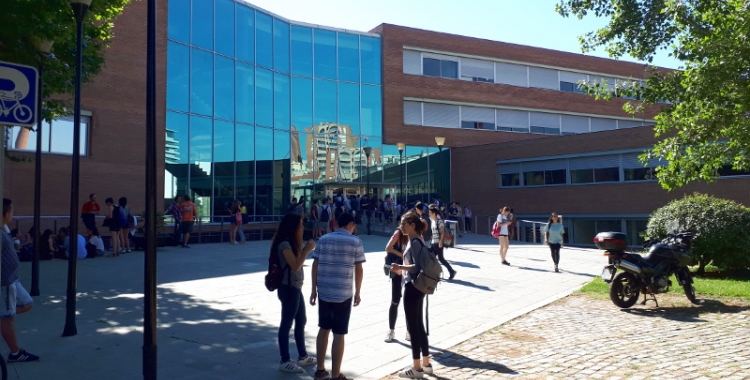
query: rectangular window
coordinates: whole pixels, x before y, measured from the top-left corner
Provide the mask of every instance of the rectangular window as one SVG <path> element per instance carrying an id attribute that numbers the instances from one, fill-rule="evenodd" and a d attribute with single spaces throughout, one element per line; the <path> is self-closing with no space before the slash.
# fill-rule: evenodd
<path id="1" fill-rule="evenodd" d="M 363 83 L 376 84 L 381 84 L 381 42 L 380 38 L 364 36 L 360 36 L 361 73 L 361 80 Z"/>
<path id="2" fill-rule="evenodd" d="M 619 167 L 611 167 L 609 168 L 600 168 L 594 169 L 594 176 L 595 182 L 619 182 Z"/>
<path id="3" fill-rule="evenodd" d="M 509 174 L 502 174 L 501 177 L 501 186 L 504 187 L 515 187 L 520 186 L 520 177 L 519 173 L 511 173 Z"/>
<path id="4" fill-rule="evenodd" d="M 566 184 L 567 182 L 566 171 L 564 168 L 559 170 L 548 170 L 544 172 L 545 185 Z"/>
<path id="5" fill-rule="evenodd" d="M 440 61 L 436 59 L 428 58 L 423 58 L 423 75 L 427 76 L 440 77 Z"/>
<path id="6" fill-rule="evenodd" d="M 724 165 L 723 167 L 719 169 L 719 175 L 723 177 L 728 176 L 741 176 L 750 175 L 750 171 L 746 170 L 736 170 L 732 168 L 732 165 Z"/>
<path id="7" fill-rule="evenodd" d="M 51 124 L 46 122 L 42 127 L 42 153 L 65 154 L 69 155 L 73 153 L 73 140 L 74 120 L 72 116 L 66 116 L 54 119 Z M 27 128 L 15 126 L 8 129 L 6 144 L 8 150 L 36 152 L 36 147 L 37 133 Z M 88 156 L 88 128 L 90 120 L 88 117 L 81 117 L 80 134 L 80 143 L 79 147 L 81 156 Z"/>
<path id="8" fill-rule="evenodd" d="M 191 112 L 208 116 L 213 115 L 213 79 L 214 69 L 213 54 L 199 49 L 192 49 L 191 75 L 190 86 L 191 90 L 190 92 L 191 96 L 190 107 Z"/>
<path id="9" fill-rule="evenodd" d="M 190 31 L 191 9 L 190 2 L 184 1 L 173 1 L 168 4 L 168 38 L 181 41 L 181 42 L 190 43 Z"/>
<path id="10" fill-rule="evenodd" d="M 235 98 L 236 120 L 241 122 L 250 123 L 255 123 L 255 88 L 254 84 L 255 80 L 254 66 L 239 62 L 236 62 L 236 90 Z"/>
<path id="11" fill-rule="evenodd" d="M 336 79 L 336 33 L 331 31 L 316 29 L 314 31 L 314 77 L 319 78 Z"/>
<path id="12" fill-rule="evenodd" d="M 524 177 L 524 186 L 541 186 L 545 184 L 545 178 L 544 171 L 528 171 L 523 173 Z"/>
<path id="13" fill-rule="evenodd" d="M 359 54 L 359 37 L 356 35 L 342 33 L 338 33 L 338 78 L 343 81 L 358 82 L 360 81 Z"/>
<path id="14" fill-rule="evenodd" d="M 494 130 L 495 130 L 495 126 L 494 123 L 483 122 L 463 121 L 462 120 L 461 127 L 461 128 L 468 129 Z"/>
<path id="15" fill-rule="evenodd" d="M 254 62 L 255 52 L 255 11 L 252 9 L 239 4 L 237 5 L 236 20 L 236 58 L 250 62 Z"/>
<path id="16" fill-rule="evenodd" d="M 422 125 L 422 103 L 418 102 L 404 101 L 404 124 L 409 125 Z"/>
<path id="17" fill-rule="evenodd" d="M 258 64 L 269 68 L 273 68 L 273 36 L 272 32 L 273 26 L 272 18 L 264 13 L 256 12 L 256 39 L 255 43 L 256 53 L 256 59 Z"/>
<path id="18" fill-rule="evenodd" d="M 167 47 L 167 108 L 173 110 L 188 111 L 190 98 L 189 93 L 189 79 L 190 75 L 189 66 L 186 62 L 189 62 L 190 50 L 187 46 L 177 43 L 169 41 Z"/>
<path id="19" fill-rule="evenodd" d="M 235 17 L 234 13 L 235 9 L 235 2 L 231 0 L 216 0 L 216 20 L 219 20 L 216 24 L 215 48 L 218 53 L 225 54 L 233 58 L 234 54 L 235 24 L 234 26 Z"/>
<path id="20" fill-rule="evenodd" d="M 352 135 L 360 135 L 360 88 L 359 84 L 340 82 L 338 85 L 338 123 L 341 125 L 350 126 Z"/>
<path id="21" fill-rule="evenodd" d="M 313 124 L 313 112 L 312 105 L 313 93 L 312 89 L 313 87 L 311 79 L 307 78 L 293 77 L 292 80 L 292 124 L 296 127 L 297 131 L 302 131 L 307 128 L 310 128 Z"/>
<path id="22" fill-rule="evenodd" d="M 549 69 L 537 67 L 529 67 L 529 87 L 532 87 L 546 89 L 559 90 L 559 82 L 558 71 L 556 70 Z"/>
<path id="23" fill-rule="evenodd" d="M 594 183 L 594 169 L 578 169 L 576 170 L 570 170 L 571 183 Z"/>
<path id="24" fill-rule="evenodd" d="M 221 80 L 215 81 L 215 100 L 214 117 L 230 120 L 234 120 L 235 116 L 234 109 L 234 97 L 235 93 L 234 88 L 235 83 L 234 76 L 235 69 L 233 60 L 215 54 L 215 76 Z"/>
<path id="25" fill-rule="evenodd" d="M 274 127 L 277 129 L 286 130 L 290 130 L 290 81 L 289 76 L 277 73 L 274 73 Z"/>
<path id="26" fill-rule="evenodd" d="M 256 70 L 256 123 L 259 125 L 273 127 L 274 105 L 273 78 L 272 71 L 258 68 Z"/>
<path id="27" fill-rule="evenodd" d="M 497 129 L 498 131 L 519 132 L 529 133 L 529 112 L 525 111 L 506 110 L 496 109 Z"/>
<path id="28" fill-rule="evenodd" d="M 442 60 L 441 63 L 441 76 L 444 78 L 458 78 L 458 63 L 453 61 Z"/>
<path id="29" fill-rule="evenodd" d="M 192 34 L 192 44 L 209 50 L 213 50 L 214 30 L 214 0 L 193 0 L 192 25 L 191 24 Z"/>
<path id="30" fill-rule="evenodd" d="M 528 87 L 528 75 L 527 66 L 497 62 L 495 64 L 495 83 L 498 83 L 516 86 Z"/>
<path id="31" fill-rule="evenodd" d="M 293 74 L 310 77 L 312 76 L 312 29 L 299 26 L 291 26 L 291 68 Z"/>
<path id="32" fill-rule="evenodd" d="M 634 181 L 655 180 L 656 178 L 654 168 L 632 168 L 628 169 L 624 169 L 624 181 Z"/>
<path id="33" fill-rule="evenodd" d="M 361 87 L 361 109 L 360 113 L 361 119 L 361 131 L 362 135 L 371 136 L 382 136 L 382 105 L 381 86 L 363 85 Z"/>
<path id="34" fill-rule="evenodd" d="M 315 125 L 320 125 L 324 123 L 337 123 L 337 87 L 336 82 L 327 80 L 314 80 L 314 119 Z"/>
<path id="35" fill-rule="evenodd" d="M 436 77 L 451 78 L 455 79 L 458 78 L 458 62 L 447 60 L 442 60 L 431 58 L 424 57 L 423 60 L 423 75 Z"/>
<path id="36" fill-rule="evenodd" d="M 566 92 L 581 93 L 585 93 L 585 92 L 581 86 L 576 83 L 567 82 L 563 81 L 560 81 L 560 91 Z"/>
<path id="37" fill-rule="evenodd" d="M 461 79 L 482 82 L 486 82 L 490 83 L 494 82 L 494 63 L 490 61 L 485 61 L 473 59 L 463 58 L 460 60 L 461 66 Z"/>
<path id="38" fill-rule="evenodd" d="M 290 59 L 290 54 L 289 50 L 290 38 L 289 24 L 276 19 L 273 20 L 273 45 L 274 57 L 273 61 L 274 65 L 274 69 L 283 73 L 289 73 Z"/>

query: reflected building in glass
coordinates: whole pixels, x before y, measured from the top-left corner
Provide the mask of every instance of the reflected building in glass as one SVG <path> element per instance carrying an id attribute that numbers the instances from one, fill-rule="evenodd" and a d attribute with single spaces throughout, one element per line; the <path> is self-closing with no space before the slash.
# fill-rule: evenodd
<path id="1" fill-rule="evenodd" d="M 381 66 L 381 40 L 378 34 L 353 32 L 313 26 L 288 20 L 246 3 L 229 0 L 170 1 L 168 11 L 166 143 L 165 152 L 165 200 L 177 194 L 189 194 L 194 200 L 202 217 L 225 216 L 228 202 L 241 199 L 251 215 L 277 215 L 285 212 L 292 197 L 318 198 L 339 193 L 364 194 L 369 174 L 371 189 L 380 196 L 399 191 L 400 173 L 390 173 L 389 168 L 399 164 L 399 153 L 395 146 L 383 146 Z M 417 161 L 428 154 L 428 148 L 408 147 L 406 157 Z M 412 167 L 416 179 L 427 171 L 428 162 Z M 426 186 L 414 186 L 412 194 L 430 191 Z M 369 163 L 363 149 L 367 146 L 372 148 Z"/>

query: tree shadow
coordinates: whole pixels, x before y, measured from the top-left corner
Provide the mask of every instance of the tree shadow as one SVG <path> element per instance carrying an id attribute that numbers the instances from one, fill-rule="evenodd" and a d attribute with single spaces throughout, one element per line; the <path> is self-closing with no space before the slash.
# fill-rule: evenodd
<path id="1" fill-rule="evenodd" d="M 451 283 L 466 286 L 475 288 L 481 290 L 494 292 L 494 290 L 486 286 L 482 285 L 478 285 L 469 281 L 453 279 L 454 280 L 443 280 Z"/>
<path id="2" fill-rule="evenodd" d="M 681 322 L 706 322 L 701 318 L 701 314 L 711 313 L 734 314 L 749 310 L 750 306 L 733 306 L 724 304 L 720 301 L 707 299 L 699 299 L 699 305 L 668 307 L 639 308 L 623 309 L 621 311 L 627 313 L 645 317 L 661 318 Z"/>
<path id="3" fill-rule="evenodd" d="M 491 376 L 494 374 L 486 372 L 494 372 L 498 374 L 503 374 L 516 375 L 520 373 L 502 364 L 489 361 L 484 361 L 473 359 L 452 351 L 431 347 L 434 350 L 441 351 L 441 354 L 433 356 L 433 361 L 449 368 L 470 368 L 488 371 L 481 374 L 484 376 Z M 443 380 L 452 380 L 435 374 L 435 378 Z"/>
<path id="4" fill-rule="evenodd" d="M 449 262 L 453 265 L 455 265 L 463 267 L 478 269 L 481 267 L 479 266 L 471 263 L 458 261 L 450 260 Z"/>

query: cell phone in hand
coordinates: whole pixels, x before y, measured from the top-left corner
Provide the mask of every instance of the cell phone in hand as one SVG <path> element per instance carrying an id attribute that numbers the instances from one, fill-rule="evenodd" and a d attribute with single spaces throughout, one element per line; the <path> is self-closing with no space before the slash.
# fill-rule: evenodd
<path id="1" fill-rule="evenodd" d="M 391 269 L 392 267 L 392 265 L 388 264 L 384 264 L 384 268 L 387 269 Z"/>

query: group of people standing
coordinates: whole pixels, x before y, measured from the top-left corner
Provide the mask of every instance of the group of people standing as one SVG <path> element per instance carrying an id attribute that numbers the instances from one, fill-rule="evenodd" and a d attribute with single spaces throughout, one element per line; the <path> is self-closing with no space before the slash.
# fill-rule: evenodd
<path id="1" fill-rule="evenodd" d="M 197 206 L 192 201 L 189 195 L 177 195 L 174 199 L 174 201 L 164 213 L 164 215 L 171 215 L 174 219 L 174 223 L 173 240 L 183 248 L 190 248 L 189 243 L 190 234 L 192 233 L 194 223 L 198 218 L 198 213 Z"/>
<path id="2" fill-rule="evenodd" d="M 561 217 L 556 212 L 552 212 L 547 223 L 543 225 L 540 229 L 545 244 L 549 246 L 553 263 L 555 272 L 559 272 L 560 251 L 564 244 L 564 236 L 565 232 Z M 499 242 L 499 252 L 501 259 L 503 265 L 511 265 L 506 259 L 509 246 L 509 234 L 512 239 L 516 220 L 511 208 L 506 206 L 501 208 L 493 228 L 493 234 L 497 233 Z"/>
<path id="3" fill-rule="evenodd" d="M 109 256 L 115 257 L 121 254 L 131 252 L 131 245 L 130 238 L 135 232 L 135 228 L 138 223 L 137 219 L 132 213 L 126 197 L 120 197 L 116 204 L 113 198 L 109 197 L 105 199 L 105 208 L 103 213 L 97 201 L 97 195 L 92 193 L 89 197 L 89 201 L 82 206 L 81 215 L 82 220 L 88 231 L 88 242 L 94 246 L 93 250 L 100 251 L 99 256 L 103 255 L 104 249 L 103 241 L 99 244 L 101 238 L 96 223 L 96 217 L 102 214 L 105 217 L 101 227 L 107 227 L 110 234 L 110 244 L 112 252 Z"/>

